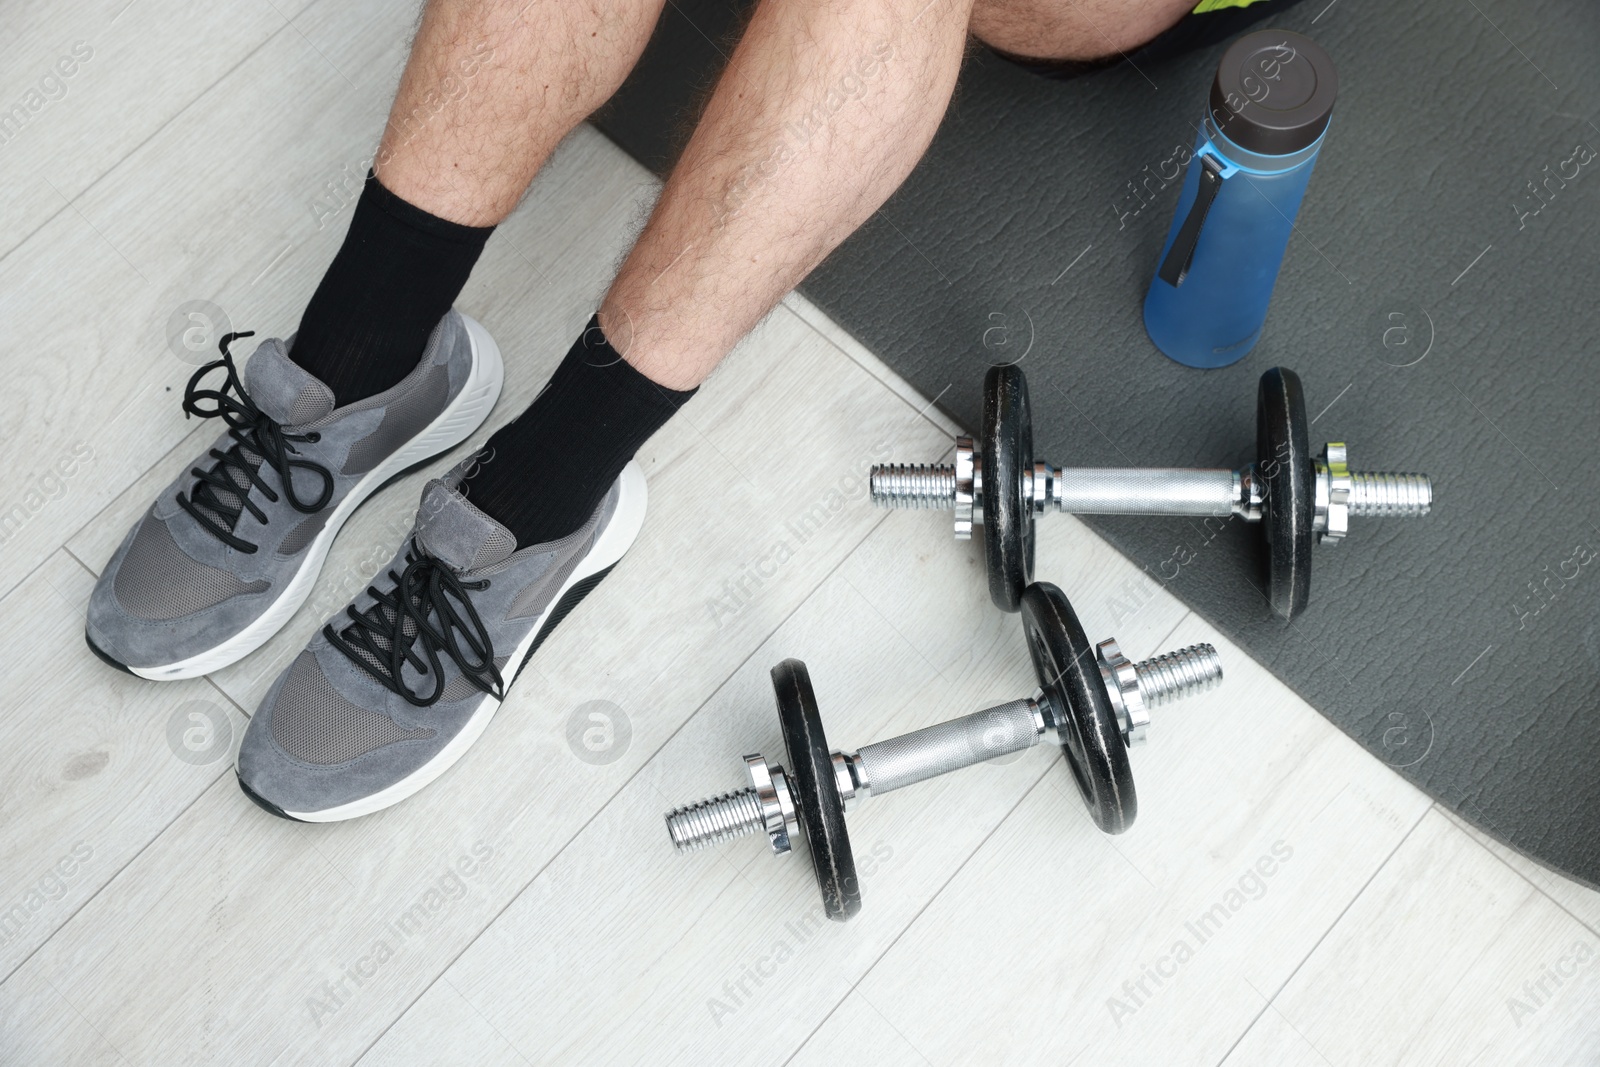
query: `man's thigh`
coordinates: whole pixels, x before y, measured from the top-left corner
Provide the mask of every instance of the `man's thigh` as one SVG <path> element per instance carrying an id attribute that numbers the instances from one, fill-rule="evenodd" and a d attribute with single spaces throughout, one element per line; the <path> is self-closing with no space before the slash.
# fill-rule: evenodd
<path id="1" fill-rule="evenodd" d="M 1068 77 L 1098 69 L 1142 49 L 1152 58 L 1177 54 L 1237 36 L 1259 21 L 1296 4 L 1301 0 L 977 0 L 970 26 L 972 34 L 999 53 L 1043 74 Z"/>
<path id="2" fill-rule="evenodd" d="M 1091 61 L 1133 50 L 1171 27 L 1192 9 L 1196 0 L 977 0 L 969 26 L 972 35 L 1002 52 L 1024 56 L 1077 61 Z"/>

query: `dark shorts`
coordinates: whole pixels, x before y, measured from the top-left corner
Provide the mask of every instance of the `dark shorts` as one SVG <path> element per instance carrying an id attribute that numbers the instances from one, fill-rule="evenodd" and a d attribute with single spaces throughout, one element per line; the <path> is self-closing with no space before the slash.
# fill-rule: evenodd
<path id="1" fill-rule="evenodd" d="M 1223 42 L 1244 33 L 1263 19 L 1282 12 L 1298 4 L 1302 0 L 1259 0 L 1245 7 L 1230 7 L 1186 15 L 1175 25 L 1131 53 L 1086 61 L 1046 59 L 1019 56 L 992 48 L 996 55 L 1044 77 L 1066 80 L 1114 66 L 1126 59 L 1137 66 L 1148 62 L 1152 64 L 1195 50 Z"/>

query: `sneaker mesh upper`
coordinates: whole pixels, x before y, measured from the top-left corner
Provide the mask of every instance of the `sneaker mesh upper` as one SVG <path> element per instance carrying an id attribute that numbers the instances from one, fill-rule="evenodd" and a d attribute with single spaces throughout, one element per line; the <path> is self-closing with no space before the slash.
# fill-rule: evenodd
<path id="1" fill-rule="evenodd" d="M 389 404 L 379 425 L 369 434 L 352 444 L 341 472 L 345 474 L 362 473 L 372 468 L 422 431 L 446 407 L 449 391 L 448 370 L 442 365 L 434 365 L 410 390 Z"/>
<path id="2" fill-rule="evenodd" d="M 335 509 L 328 507 L 302 520 L 289 530 L 278 546 L 277 553 L 282 556 L 290 556 L 299 552 L 312 542 L 321 531 Z"/>
<path id="3" fill-rule="evenodd" d="M 291 427 L 299 426 L 315 418 L 321 417 L 328 409 L 333 399 L 326 386 L 319 382 L 315 385 L 321 386 L 320 390 L 308 388 L 296 399 L 290 411 L 287 425 Z"/>
<path id="4" fill-rule="evenodd" d="M 123 609 L 135 617 L 153 621 L 162 621 L 183 617 L 216 605 L 238 595 L 259 592 L 268 588 L 269 583 L 263 580 L 246 583 L 227 571 L 194 560 L 181 549 L 165 522 L 152 516 L 147 516 L 116 574 L 114 588 L 117 600 Z"/>
<path id="5" fill-rule="evenodd" d="M 444 687 L 440 697 L 440 703 L 452 703 L 474 694 L 483 694 L 483 690 L 474 684 L 470 678 L 463 674 L 459 674 Z M 495 662 L 497 670 L 503 671 L 510 656 L 500 656 L 495 658 Z"/>
<path id="6" fill-rule="evenodd" d="M 517 549 L 516 542 L 510 533 L 497 525 L 490 529 L 483 544 L 474 555 L 467 570 L 470 571 L 502 561 Z"/>
<path id="7" fill-rule="evenodd" d="M 404 729 L 384 714 L 357 706 L 340 695 L 325 677 L 313 653 L 307 649 L 298 656 L 272 710 L 271 726 L 274 738 L 285 751 L 304 762 L 323 765 L 341 764 L 398 741 L 428 739 L 435 733 L 428 728 Z"/>

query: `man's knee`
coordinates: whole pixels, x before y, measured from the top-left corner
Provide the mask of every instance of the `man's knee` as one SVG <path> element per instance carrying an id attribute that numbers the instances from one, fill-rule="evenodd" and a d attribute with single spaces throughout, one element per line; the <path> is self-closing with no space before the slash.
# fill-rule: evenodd
<path id="1" fill-rule="evenodd" d="M 1131 51 L 1167 30 L 1192 9 L 1196 0 L 976 0 L 969 27 L 971 34 L 997 50 L 1021 56 L 1079 61 L 1102 59 Z"/>

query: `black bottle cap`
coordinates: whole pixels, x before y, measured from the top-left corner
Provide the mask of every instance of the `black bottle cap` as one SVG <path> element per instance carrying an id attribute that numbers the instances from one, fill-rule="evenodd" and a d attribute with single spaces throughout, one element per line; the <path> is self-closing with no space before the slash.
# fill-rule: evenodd
<path id="1" fill-rule="evenodd" d="M 1283 29 L 1268 29 L 1251 32 L 1235 41 L 1221 58 L 1210 93 L 1211 120 L 1228 139 L 1249 151 L 1265 155 L 1288 155 L 1312 145 L 1327 127 L 1339 86 L 1334 65 L 1325 51 L 1307 36 Z"/>

